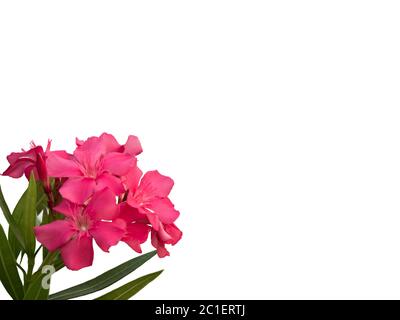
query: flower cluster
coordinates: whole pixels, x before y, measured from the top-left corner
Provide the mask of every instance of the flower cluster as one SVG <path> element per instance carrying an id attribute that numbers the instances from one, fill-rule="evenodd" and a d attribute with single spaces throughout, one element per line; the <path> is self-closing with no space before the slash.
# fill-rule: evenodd
<path id="1" fill-rule="evenodd" d="M 93 239 L 103 251 L 108 252 L 110 247 L 122 241 L 129 245 L 135 252 L 141 253 L 141 246 L 150 236 L 152 245 L 156 248 L 160 258 L 169 255 L 165 245 L 169 244 L 174 245 L 181 239 L 182 233 L 175 224 L 179 214 L 168 197 L 174 183 L 172 179 L 155 171 L 150 171 L 143 174 L 137 165 L 137 157 L 143 150 L 137 137 L 129 136 L 125 144 L 121 145 L 111 134 L 104 133 L 98 137 L 91 137 L 84 141 L 76 139 L 76 150 L 71 154 L 63 150 L 51 151 L 49 141 L 46 150 L 33 144 L 30 150 L 11 154 L 7 158 L 11 166 L 2 174 L 17 178 L 25 174 L 28 178 L 33 171 L 35 179 L 42 182 L 49 199 L 49 208 L 63 218 L 56 218 L 50 223 L 36 226 L 34 230 L 37 240 L 50 251 L 60 250 L 64 264 L 71 270 L 78 270 L 93 264 Z"/>

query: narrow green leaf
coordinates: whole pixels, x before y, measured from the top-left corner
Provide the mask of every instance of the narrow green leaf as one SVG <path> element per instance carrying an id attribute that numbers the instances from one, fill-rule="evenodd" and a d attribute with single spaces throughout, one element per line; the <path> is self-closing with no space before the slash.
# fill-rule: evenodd
<path id="1" fill-rule="evenodd" d="M 49 222 L 49 213 L 47 208 L 44 208 L 43 211 L 42 221 L 42 225 L 48 224 Z M 42 254 L 44 260 L 48 253 L 48 251 L 43 245 L 42 250 Z"/>
<path id="2" fill-rule="evenodd" d="M 23 289 L 22 283 L 18 273 L 15 258 L 7 239 L 4 230 L 0 224 L 0 279 L 7 292 L 8 292 L 13 299 L 22 299 L 24 294 Z"/>
<path id="3" fill-rule="evenodd" d="M 160 270 L 160 271 L 146 275 L 130 282 L 104 295 L 95 299 L 96 300 L 128 300 L 134 295 L 159 276 L 164 270 Z"/>
<path id="4" fill-rule="evenodd" d="M 36 210 L 38 215 L 46 208 L 47 208 L 48 203 L 48 199 L 47 194 L 46 194 L 44 189 L 43 184 L 37 181 L 36 183 L 37 185 L 37 195 Z"/>
<path id="5" fill-rule="evenodd" d="M 15 222 L 19 227 L 20 225 L 24 210 L 26 196 L 27 192 L 25 191 L 19 200 L 13 211 L 12 215 Z M 22 248 L 13 231 L 11 227 L 10 226 L 8 233 L 8 237 L 10 245 L 11 248 L 14 253 L 15 257 L 19 257 L 18 256 Z"/>
<path id="6" fill-rule="evenodd" d="M 6 219 L 9 225 L 10 229 L 14 234 L 19 243 L 22 247 L 23 248 L 25 248 L 25 244 L 23 236 L 21 231 L 19 227 L 15 221 L 13 216 L 12 215 L 6 202 L 0 186 L 0 208 L 1 208 Z"/>
<path id="7" fill-rule="evenodd" d="M 103 289 L 109 286 L 118 281 L 132 272 L 138 268 L 146 262 L 156 254 L 156 251 L 153 251 L 127 261 L 95 278 L 81 284 L 56 293 L 49 296 L 49 300 L 65 300 L 78 297 L 92 293 Z"/>
<path id="8" fill-rule="evenodd" d="M 27 189 L 23 194 L 19 200 L 12 213 L 13 218 L 17 226 L 21 229 L 21 223 L 25 208 L 25 201 L 27 197 Z M 36 213 L 39 214 L 43 211 L 46 210 L 47 198 L 46 194 L 44 192 L 43 186 L 39 183 L 37 183 L 37 194 Z M 19 242 L 15 236 L 10 226 L 8 233 L 8 237 L 10 245 L 16 257 L 20 254 L 22 248 Z"/>
<path id="9" fill-rule="evenodd" d="M 21 221 L 21 229 L 23 233 L 24 237 L 25 245 L 25 250 L 28 256 L 32 257 L 34 255 L 36 242 L 34 233 L 33 229 L 36 224 L 36 212 L 37 192 L 37 188 L 35 179 L 32 173 L 29 181 L 29 185 L 27 191 L 26 189 L 26 194 L 23 209 L 23 213 Z"/>

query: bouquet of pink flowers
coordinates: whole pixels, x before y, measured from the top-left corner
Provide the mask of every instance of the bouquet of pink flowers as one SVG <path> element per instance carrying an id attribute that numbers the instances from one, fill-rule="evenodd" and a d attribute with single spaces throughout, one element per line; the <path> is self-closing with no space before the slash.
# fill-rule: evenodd
<path id="1" fill-rule="evenodd" d="M 160 258 L 170 255 L 165 245 L 174 245 L 182 238 L 182 233 L 175 224 L 179 214 L 168 197 L 174 183 L 172 179 L 156 171 L 142 172 L 137 165 L 137 156 L 143 151 L 137 136 L 129 136 L 125 144 L 121 146 L 111 134 L 104 133 L 98 137 L 91 137 L 84 141 L 76 139 L 76 150 L 71 154 L 63 150 L 50 151 L 50 140 L 45 149 L 32 143 L 30 150 L 10 154 L 7 158 L 10 165 L 2 175 L 15 178 L 26 177 L 30 183 L 12 212 L 10 210 L 0 189 L 0 206 L 9 225 L 8 235 L 0 224 L 0 279 L 4 287 L 13 299 L 45 300 L 50 299 L 70 299 L 89 294 L 104 289 L 126 276 L 157 254 Z M 141 244 L 145 243 L 149 237 L 156 250 L 131 259 L 95 278 L 74 287 L 49 295 L 51 275 L 64 267 L 73 270 L 78 270 L 92 265 L 94 256 L 93 240 L 101 250 L 108 252 L 111 247 L 123 242 L 138 253 L 142 253 Z M 96 299 L 127 300 L 159 275 L 162 270 L 136 279 Z M 41 263 L 39 267 L 34 267 L 40 255 Z"/>

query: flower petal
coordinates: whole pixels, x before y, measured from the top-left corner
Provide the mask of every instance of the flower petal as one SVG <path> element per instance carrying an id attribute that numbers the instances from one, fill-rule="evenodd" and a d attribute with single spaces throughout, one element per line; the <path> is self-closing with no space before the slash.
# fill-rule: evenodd
<path id="1" fill-rule="evenodd" d="M 127 230 L 125 235 L 123 239 L 122 240 L 128 244 L 133 250 L 139 253 L 143 253 L 141 249 L 140 244 L 146 242 L 149 233 L 151 229 L 148 225 L 140 223 L 133 223 L 135 224 L 130 224 L 127 226 Z"/>
<path id="2" fill-rule="evenodd" d="M 33 172 L 33 174 L 36 180 L 40 180 L 40 178 L 37 167 L 33 164 L 26 167 L 24 173 L 26 178 L 29 180 Z"/>
<path id="3" fill-rule="evenodd" d="M 17 160 L 10 165 L 2 174 L 4 176 L 8 176 L 14 178 L 20 178 L 26 171 L 28 169 L 32 170 L 35 164 L 36 163 L 31 160 L 27 159 L 19 159 L 21 160 Z"/>
<path id="4" fill-rule="evenodd" d="M 53 210 L 64 215 L 68 217 L 72 217 L 81 212 L 81 208 L 82 207 L 68 200 L 64 199 L 63 199 L 61 203 L 54 207 Z"/>
<path id="5" fill-rule="evenodd" d="M 102 145 L 100 139 L 97 137 L 90 137 L 81 145 L 76 148 L 74 152 L 75 157 L 82 167 L 83 166 L 87 172 L 87 170 L 92 171 L 97 167 L 97 164 L 101 157 L 104 153 Z"/>
<path id="6" fill-rule="evenodd" d="M 76 145 L 77 147 L 81 146 L 84 142 L 84 140 L 82 140 L 76 137 L 75 140 Z"/>
<path id="7" fill-rule="evenodd" d="M 121 239 L 124 235 L 125 231 L 118 223 L 98 221 L 94 227 L 90 229 L 90 233 L 93 237 L 98 245 L 103 251 L 108 252 L 110 247 L 116 245 Z"/>
<path id="8" fill-rule="evenodd" d="M 20 152 L 14 152 L 8 155 L 7 159 L 10 165 L 2 175 L 17 178 L 21 177 L 25 172 L 31 172 L 34 166 L 36 166 L 38 158 L 38 155 L 43 155 L 43 149 L 41 146 L 37 146 L 30 149 L 31 150 Z"/>
<path id="9" fill-rule="evenodd" d="M 149 207 L 155 214 L 157 214 L 161 222 L 165 224 L 170 224 L 174 222 L 179 217 L 180 213 L 175 208 L 174 210 L 174 206 L 171 201 L 167 198 L 162 198 L 164 199 L 155 199 L 150 202 Z"/>
<path id="10" fill-rule="evenodd" d="M 83 175 L 77 163 L 72 156 L 67 154 L 66 152 L 60 151 L 49 152 L 46 162 L 47 165 L 48 175 L 52 177 L 78 177 Z"/>
<path id="11" fill-rule="evenodd" d="M 174 184 L 173 180 L 167 176 L 161 175 L 158 171 L 150 171 L 144 174 L 139 186 L 138 191 L 142 193 L 143 197 L 147 199 L 151 199 L 157 197 L 164 198 L 162 197 L 167 197 L 171 190 Z"/>
<path id="12" fill-rule="evenodd" d="M 182 231 L 174 224 L 163 225 L 165 232 L 170 236 L 170 240 L 166 243 L 174 245 L 179 241 L 181 240 L 182 236 Z"/>
<path id="13" fill-rule="evenodd" d="M 38 151 L 39 151 L 38 147 L 35 147 L 27 151 L 19 152 L 13 152 L 7 156 L 7 159 L 10 164 L 13 164 L 15 161 L 23 159 L 26 160 L 30 160 L 34 162 L 36 161 L 36 156 Z"/>
<path id="14" fill-rule="evenodd" d="M 138 138 L 139 137 L 137 137 L 133 135 L 129 135 L 127 141 L 124 146 L 124 152 L 134 156 L 139 155 L 143 150 L 140 142 Z"/>
<path id="15" fill-rule="evenodd" d="M 131 166 L 135 165 L 137 159 L 128 154 L 120 153 L 116 152 L 112 152 L 105 155 L 102 161 L 102 166 L 103 170 L 107 171 L 113 174 L 118 176 L 122 176 L 127 174 Z"/>
<path id="16" fill-rule="evenodd" d="M 60 192 L 63 197 L 73 202 L 78 204 L 82 204 L 93 194 L 96 184 L 94 179 L 90 178 L 78 177 L 70 178 L 64 183 L 60 189 Z"/>
<path id="17" fill-rule="evenodd" d="M 67 268 L 71 270 L 78 270 L 88 266 L 92 266 L 94 253 L 93 248 L 92 237 L 87 235 L 83 235 L 71 240 L 61 248 L 61 255 L 64 263 Z"/>
<path id="18" fill-rule="evenodd" d="M 148 223 L 148 220 L 145 214 L 139 212 L 139 210 L 130 206 L 125 202 L 123 202 L 118 205 L 119 207 L 119 211 L 118 218 L 123 220 L 127 223 L 130 223 L 134 221 L 137 222 Z"/>
<path id="19" fill-rule="evenodd" d="M 158 230 L 157 234 L 159 241 L 160 241 L 165 244 L 166 243 L 170 243 L 172 239 L 172 238 L 165 230 L 164 225 L 160 224 L 159 230 Z"/>
<path id="20" fill-rule="evenodd" d="M 71 226 L 69 222 L 65 220 L 58 220 L 48 224 L 34 227 L 34 232 L 38 241 L 45 247 L 50 251 L 53 251 L 59 248 L 69 241 L 74 233 L 74 231 Z"/>
<path id="21" fill-rule="evenodd" d="M 122 147 L 118 142 L 113 135 L 107 133 L 103 133 L 99 138 L 103 147 L 103 149 L 105 153 L 112 152 L 117 152 L 121 150 L 123 148 Z"/>
<path id="22" fill-rule="evenodd" d="M 151 242 L 153 246 L 154 247 L 156 248 L 158 256 L 161 258 L 165 257 L 170 255 L 163 242 L 159 240 L 158 235 L 157 237 L 157 232 L 153 231 L 152 230 L 151 237 Z"/>
<path id="23" fill-rule="evenodd" d="M 128 172 L 124 178 L 124 182 L 126 186 L 127 189 L 130 190 L 131 193 L 134 193 L 137 189 L 141 178 L 143 174 L 141 170 L 139 169 L 137 165 L 131 167 Z"/>
<path id="24" fill-rule="evenodd" d="M 147 212 L 146 215 L 149 221 L 152 226 L 152 228 L 156 231 L 160 230 L 159 229 L 160 224 L 161 225 L 158 215 L 150 212 Z M 139 212 L 141 211 L 139 208 Z"/>
<path id="25" fill-rule="evenodd" d="M 120 179 L 108 173 L 102 173 L 96 180 L 96 191 L 99 191 L 105 188 L 108 188 L 112 190 L 115 195 L 121 195 L 125 190 Z"/>
<path id="26" fill-rule="evenodd" d="M 96 217 L 97 219 L 112 220 L 117 216 L 118 212 L 118 208 L 116 202 L 116 198 L 113 192 L 108 188 L 107 188 L 95 193 L 87 206 L 86 211 L 92 216 Z"/>

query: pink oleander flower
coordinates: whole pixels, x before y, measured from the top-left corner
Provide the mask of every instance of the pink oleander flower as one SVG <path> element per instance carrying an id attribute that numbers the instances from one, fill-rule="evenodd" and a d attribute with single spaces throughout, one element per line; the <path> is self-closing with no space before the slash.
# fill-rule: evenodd
<path id="1" fill-rule="evenodd" d="M 118 210 L 114 193 L 110 189 L 106 188 L 95 193 L 86 206 L 76 204 L 64 199 L 54 210 L 64 215 L 66 220 L 57 220 L 45 225 L 35 227 L 34 230 L 37 240 L 50 251 L 54 251 L 60 249 L 62 258 L 65 265 L 72 270 L 77 270 L 92 265 L 94 253 L 93 252 L 93 238 L 102 250 L 108 252 L 110 247 L 116 245 L 121 239 L 125 232 L 124 227 L 126 227 L 117 221 L 109 222 L 117 217 Z"/>
<path id="2" fill-rule="evenodd" d="M 151 243 L 157 250 L 158 256 L 161 257 L 169 256 L 169 253 L 165 247 L 166 244 L 174 245 L 182 238 L 182 232 L 177 228 L 175 224 L 165 224 L 161 223 L 157 232 L 153 227 L 149 226 L 150 222 L 145 214 L 141 213 L 137 209 L 130 206 L 125 202 L 119 204 L 120 212 L 116 221 L 121 225 L 125 224 L 126 231 L 121 240 L 126 243 L 135 251 L 142 254 L 141 245 L 147 241 L 149 233 L 151 232 Z"/>
<path id="3" fill-rule="evenodd" d="M 100 139 L 106 151 L 110 152 L 112 151 L 117 152 L 121 152 L 129 154 L 133 156 L 136 156 L 143 152 L 141 144 L 137 136 L 129 135 L 127 140 L 124 145 L 120 145 L 113 135 L 106 133 L 104 133 L 97 138 Z M 76 137 L 75 142 L 78 147 L 82 146 L 86 142 L 77 138 Z"/>
<path id="4" fill-rule="evenodd" d="M 175 245 L 182 237 L 182 233 L 180 229 L 174 224 L 163 224 L 157 231 L 153 228 L 151 232 L 151 242 L 153 246 L 157 249 L 158 256 L 162 258 L 170 255 L 168 251 L 165 247 L 166 243 L 167 244 Z"/>
<path id="5" fill-rule="evenodd" d="M 127 224 L 127 232 L 122 240 L 126 242 L 137 252 L 141 252 L 140 244 L 146 241 L 150 229 L 152 244 L 157 250 L 159 256 L 164 257 L 170 254 L 165 248 L 165 244 L 175 244 L 182 238 L 182 232 L 175 226 L 174 222 L 179 216 L 179 212 L 174 207 L 168 196 L 172 188 L 174 183 L 172 179 L 166 176 L 162 175 L 157 171 L 150 171 L 143 175 L 139 168 L 136 166 L 130 168 L 124 182 L 129 191 L 127 199 L 127 203 L 129 207 L 125 205 L 120 206 L 120 216 Z M 151 224 L 151 229 L 146 227 L 147 223 Z"/>
<path id="6" fill-rule="evenodd" d="M 124 235 L 121 240 L 126 243 L 135 251 L 142 254 L 141 246 L 140 245 L 146 242 L 151 228 L 148 224 L 149 222 L 146 215 L 142 214 L 135 208 L 130 207 L 126 202 L 119 203 L 119 213 L 116 220 L 120 225 L 125 224 L 125 231 Z"/>
<path id="7" fill-rule="evenodd" d="M 107 187 L 113 191 L 115 196 L 122 194 L 125 190 L 120 177 L 126 175 L 130 168 L 136 165 L 136 160 L 135 156 L 142 152 L 142 150 L 139 140 L 134 136 L 129 136 L 125 145 L 120 145 L 112 135 L 104 133 L 99 137 L 91 137 L 84 141 L 76 139 L 77 147 L 72 155 L 62 151 L 54 152 L 50 152 L 47 161 L 48 172 L 50 177 L 68 178 L 64 183 L 60 189 L 61 195 L 66 199 L 78 204 L 82 204 L 95 192 Z"/>
<path id="8" fill-rule="evenodd" d="M 10 165 L 2 174 L 4 176 L 9 176 L 15 178 L 19 178 L 24 174 L 28 180 L 32 172 L 34 173 L 35 179 L 43 182 L 46 188 L 48 188 L 48 176 L 46 164 L 46 159 L 50 151 L 51 142 L 49 139 L 45 152 L 42 146 L 37 146 L 31 141 L 31 147 L 28 151 L 22 150 L 22 152 L 14 152 L 7 156 L 7 159 Z"/>

